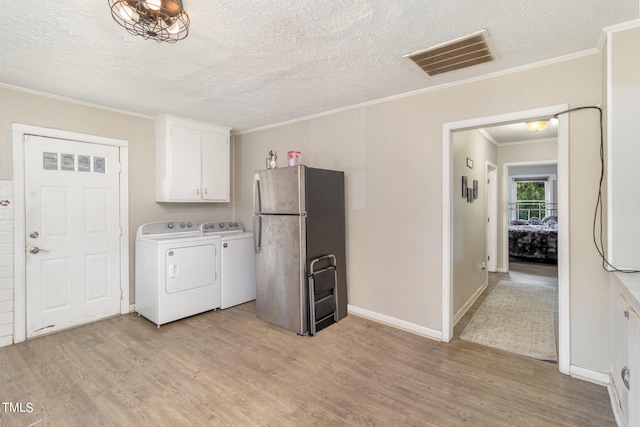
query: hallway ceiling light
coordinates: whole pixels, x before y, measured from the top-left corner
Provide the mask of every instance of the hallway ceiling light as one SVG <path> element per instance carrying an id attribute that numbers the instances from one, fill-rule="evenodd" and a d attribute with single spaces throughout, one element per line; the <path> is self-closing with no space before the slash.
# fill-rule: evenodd
<path id="1" fill-rule="evenodd" d="M 189 18 L 183 8 L 181 0 L 108 0 L 113 19 L 131 34 L 141 36 L 145 39 L 151 39 L 161 42 L 174 43 L 188 36 Z"/>
<path id="2" fill-rule="evenodd" d="M 527 122 L 526 124 L 526 128 L 530 131 L 538 131 L 545 130 L 549 125 L 549 121 L 547 120 L 543 120 L 541 121 L 537 121 Z"/>

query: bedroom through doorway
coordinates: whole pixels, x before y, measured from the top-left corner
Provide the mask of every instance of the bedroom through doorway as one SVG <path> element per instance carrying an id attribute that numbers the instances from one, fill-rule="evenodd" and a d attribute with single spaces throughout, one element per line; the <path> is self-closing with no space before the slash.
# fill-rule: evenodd
<path id="1" fill-rule="evenodd" d="M 515 135 L 514 128 L 526 129 L 526 123 L 533 119 L 549 118 L 554 114 L 537 110 L 530 115 L 518 113 L 445 125 L 450 131 L 448 141 L 451 166 L 448 170 L 451 200 L 450 251 L 451 338 L 459 338 L 535 358 L 558 363 L 560 372 L 568 373 L 569 348 L 568 311 L 568 245 L 559 251 L 563 237 L 557 234 L 558 226 L 566 219 L 561 208 L 568 200 L 568 179 L 563 182 L 562 177 L 566 176 L 568 137 L 562 129 L 566 124 L 555 122 L 547 133 L 536 132 L 525 138 L 505 141 L 507 134 Z M 485 167 L 484 158 L 474 149 L 460 149 L 456 140 L 461 132 L 474 132 L 490 145 L 485 154 L 495 150 L 495 157 L 486 159 L 487 163 L 496 163 L 499 182 L 495 206 L 489 206 L 485 200 L 480 214 L 486 223 L 491 221 L 490 208 L 498 212 L 497 236 L 490 235 L 491 227 L 485 226 L 487 230 L 483 243 L 487 255 L 491 252 L 491 238 L 497 238 L 497 264 L 494 268 L 486 259 L 479 263 L 481 270 L 479 278 L 486 283 L 476 285 L 477 293 L 460 297 L 460 293 L 465 291 L 467 277 L 457 271 L 460 259 L 465 259 L 463 246 L 470 244 L 460 236 L 468 233 L 467 220 L 460 217 L 472 215 L 473 203 L 488 199 L 489 181 L 481 180 L 478 199 L 468 205 L 456 200 L 460 193 L 462 174 L 473 175 L 468 165 L 479 164 L 473 156 L 480 157 L 480 166 L 488 177 L 491 167 Z M 503 304 L 513 299 L 521 304 L 511 308 Z M 526 313 L 531 318 L 516 319 L 513 313 Z M 491 322 L 498 322 L 493 333 L 488 333 Z M 460 169 L 459 164 L 467 164 L 467 169 Z M 506 326 L 513 327 L 513 332 L 506 331 Z M 515 226 L 520 226 L 518 231 L 509 230 Z M 521 343 L 524 350 L 516 349 Z M 483 268 L 488 270 L 482 278 Z M 471 180 L 470 175 L 467 179 L 468 187 Z"/>

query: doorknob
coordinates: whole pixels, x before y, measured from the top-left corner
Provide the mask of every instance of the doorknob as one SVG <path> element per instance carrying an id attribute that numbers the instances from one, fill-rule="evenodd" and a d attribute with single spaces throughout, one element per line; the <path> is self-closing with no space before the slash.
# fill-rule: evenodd
<path id="1" fill-rule="evenodd" d="M 47 252 L 50 250 L 42 249 L 37 247 L 33 247 L 29 249 L 30 253 L 35 254 L 39 253 L 40 251 Z"/>
<path id="2" fill-rule="evenodd" d="M 29 236 L 34 239 L 39 237 L 39 233 L 37 231 L 33 231 Z"/>

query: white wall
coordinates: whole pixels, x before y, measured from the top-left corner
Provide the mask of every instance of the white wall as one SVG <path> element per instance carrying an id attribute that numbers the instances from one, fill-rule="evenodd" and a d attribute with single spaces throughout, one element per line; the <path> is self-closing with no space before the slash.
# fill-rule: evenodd
<path id="1" fill-rule="evenodd" d="M 253 169 L 262 169 L 267 151 L 273 149 L 281 153 L 293 149 L 302 151 L 305 163 L 311 166 L 345 170 L 347 183 L 347 233 L 349 304 L 428 330 L 442 331 L 442 124 L 567 103 L 572 106 L 602 103 L 602 55 L 596 54 L 564 62 L 474 82 L 424 92 L 401 98 L 236 136 L 235 200 L 238 218 L 246 223 L 251 220 L 252 189 L 251 184 Z M 572 365 L 606 372 L 608 365 L 608 317 L 606 276 L 600 268 L 597 255 L 590 240 L 591 224 L 581 213 L 592 210 L 598 181 L 599 130 L 597 120 L 588 114 L 577 114 L 570 117 L 570 169 L 571 315 Z"/>
<path id="2" fill-rule="evenodd" d="M 13 338 L 14 299 L 13 264 L 13 182 L 5 180 L 0 180 L 0 201 L 4 201 L 5 203 L 0 204 L 0 347 L 13 343 Z"/>
<path id="3" fill-rule="evenodd" d="M 487 284 L 488 276 L 487 270 L 480 267 L 480 263 L 486 263 L 487 257 L 487 199 L 486 167 L 487 161 L 497 164 L 497 148 L 485 138 L 476 130 L 454 132 L 452 138 L 452 203 L 453 215 L 452 228 L 453 232 L 452 263 L 452 293 L 453 313 L 456 318 L 460 311 L 483 286 Z M 470 203 L 462 195 L 461 176 L 467 176 L 467 185 L 472 189 L 474 180 L 478 181 L 479 193 L 477 199 Z M 467 157 L 473 161 L 473 168 L 469 168 L 467 164 Z"/>

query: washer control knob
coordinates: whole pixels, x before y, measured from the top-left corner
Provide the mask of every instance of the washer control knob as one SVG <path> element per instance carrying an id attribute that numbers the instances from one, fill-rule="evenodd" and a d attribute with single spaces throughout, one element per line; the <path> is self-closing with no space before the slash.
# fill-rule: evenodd
<path id="1" fill-rule="evenodd" d="M 224 228 L 224 223 L 220 223 L 219 226 L 220 228 Z"/>
<path id="2" fill-rule="evenodd" d="M 224 243 L 223 246 L 225 248 L 229 247 L 228 246 L 228 243 Z"/>
<path id="3" fill-rule="evenodd" d="M 187 227 L 189 228 L 192 227 L 192 223 L 188 222 L 190 223 L 187 223 Z"/>
<path id="4" fill-rule="evenodd" d="M 173 229 L 174 228 L 174 224 L 172 223 L 168 223 L 167 226 L 169 229 Z"/>

